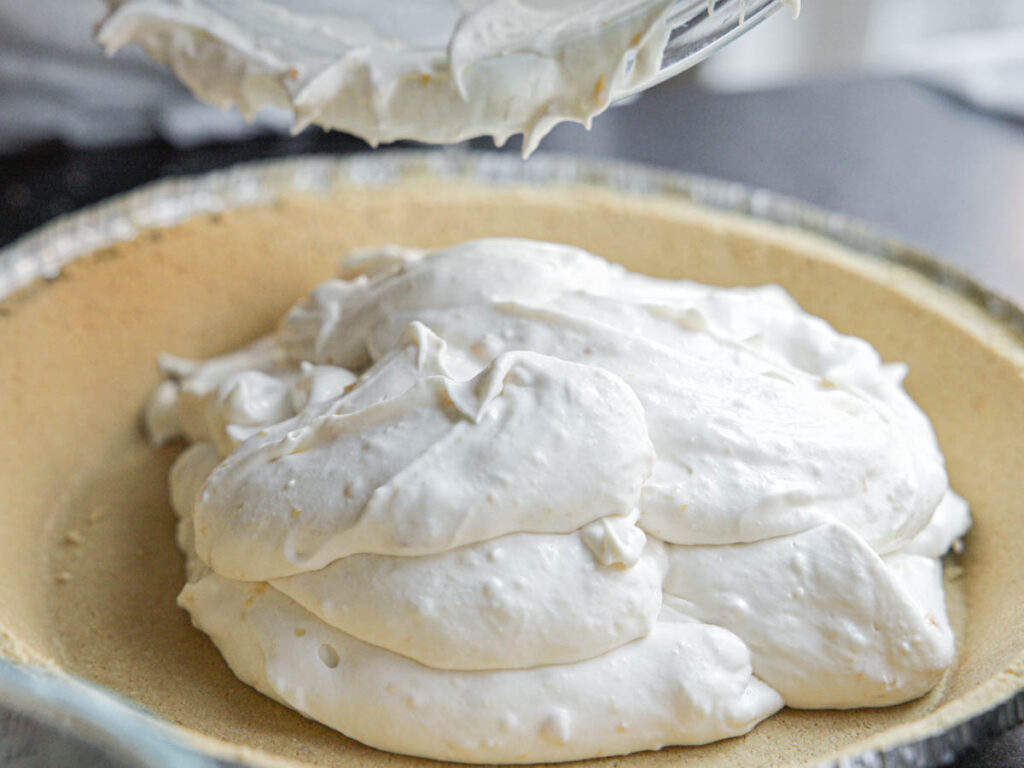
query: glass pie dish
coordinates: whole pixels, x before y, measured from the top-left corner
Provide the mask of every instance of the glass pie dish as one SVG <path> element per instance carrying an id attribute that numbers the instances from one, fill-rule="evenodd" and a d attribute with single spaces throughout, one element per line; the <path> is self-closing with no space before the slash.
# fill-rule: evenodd
<path id="1" fill-rule="evenodd" d="M 159 478 L 172 454 L 151 455 L 133 432 L 140 399 L 153 356 L 133 342 L 175 326 L 194 328 L 192 343 L 228 345 L 230 339 L 198 340 L 193 318 L 206 312 L 255 317 L 229 333 L 249 337 L 274 289 L 246 281 L 249 251 L 268 247 L 259 283 L 300 282 L 329 263 L 346 237 L 344 220 L 357 206 L 379 237 L 428 243 L 482 231 L 571 240 L 613 256 L 631 241 L 645 270 L 715 282 L 781 282 L 810 309 L 871 339 L 886 356 L 911 362 L 910 388 L 934 420 L 954 478 L 974 506 L 976 523 L 963 556 L 946 564 L 961 653 L 955 670 L 932 695 L 899 708 L 845 712 L 784 712 L 745 737 L 712 746 L 631 755 L 629 763 L 671 764 L 698 755 L 710 765 L 939 766 L 974 742 L 1024 719 L 1022 612 L 1015 590 L 1024 539 L 1014 478 L 1022 460 L 1024 314 L 951 269 L 848 218 L 735 184 L 634 166 L 541 155 L 528 164 L 496 154 L 412 151 L 253 164 L 199 177 L 161 182 L 54 222 L 0 252 L 0 325 L 7 324 L 8 361 L 0 391 L 25 417 L 12 414 L 1 455 L 24 463 L 25 472 L 0 472 L 0 523 L 9 534 L 0 543 L 0 725 L 0 755 L 33 759 L 58 729 L 79 749 L 120 765 L 319 765 L 330 759 L 358 764 L 413 762 L 365 749 L 268 701 L 263 703 L 231 677 L 172 602 L 182 578 Z M 129 441 L 123 464 L 88 466 L 64 433 L 53 429 L 50 402 L 68 409 L 67 433 L 97 445 L 96 428 L 118 431 Z M 54 489 L 47 457 L 65 454 L 83 470 Z M 218 308 L 202 292 L 206 280 L 247 287 Z M 91 548 L 116 523 L 125 541 L 99 559 Z M 304 239 L 263 246 L 290 221 Z M 184 250 L 201 255 L 187 276 L 172 269 Z M 134 530 L 132 512 L 156 518 L 143 535 Z M 187 644 L 204 657 L 201 664 L 175 650 Z M 92 613 L 104 619 L 87 632 L 81 619 Z M 173 300 L 176 289 L 193 296 L 187 307 Z M 229 231 L 239 263 L 225 253 Z M 14 381 L 20 371 L 31 385 Z"/>

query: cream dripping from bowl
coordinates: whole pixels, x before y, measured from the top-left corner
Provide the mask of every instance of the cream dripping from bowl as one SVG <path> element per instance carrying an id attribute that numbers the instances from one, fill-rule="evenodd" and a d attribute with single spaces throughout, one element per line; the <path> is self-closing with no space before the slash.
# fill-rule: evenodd
<path id="1" fill-rule="evenodd" d="M 269 104 L 293 113 L 295 130 L 314 124 L 360 136 L 372 144 L 408 139 L 449 144 L 480 135 L 491 135 L 500 146 L 512 134 L 524 133 L 523 154 L 527 157 L 558 122 L 573 121 L 587 125 L 616 99 L 641 90 L 681 66 L 689 66 L 713 47 L 748 27 L 745 0 L 717 10 L 713 1 L 699 20 L 691 6 L 682 17 L 673 16 L 673 0 L 404 0 L 400 2 L 297 0 L 252 0 L 242 3 L 219 0 L 108 0 L 110 12 L 98 28 L 97 39 L 111 55 L 128 43 L 138 43 L 155 60 L 168 66 L 199 98 L 224 108 L 236 107 L 248 117 Z M 662 72 L 662 57 L 671 33 L 670 20 L 681 30 L 687 47 L 679 62 Z M 708 31 L 701 43 L 693 38 L 696 23 L 725 26 Z M 783 0 L 797 16 L 799 0 Z"/>
<path id="2" fill-rule="evenodd" d="M 221 107 L 237 106 L 246 116 L 269 104 L 292 110 L 297 131 L 312 123 L 358 135 L 373 144 L 405 139 L 445 144 L 489 134 L 500 144 L 514 133 L 525 133 L 523 152 L 528 155 L 554 125 L 566 119 L 587 124 L 617 97 L 641 87 L 656 76 L 669 31 L 664 19 L 671 0 L 447 0 L 327 3 L 316 0 L 257 0 L 240 4 L 216 0 L 111 0 L 110 12 L 97 31 L 97 39 L 111 53 L 131 42 L 139 43 L 154 59 L 167 65 L 198 97 Z"/>
<path id="3" fill-rule="evenodd" d="M 147 404 L 146 421 L 154 443 L 184 435 L 192 444 L 172 468 L 172 496 L 190 579 L 178 598 L 241 679 L 288 706 L 373 747 L 439 759 L 490 763 L 560 761 L 713 741 L 744 733 L 782 707 L 843 708 L 896 704 L 920 696 L 936 684 L 955 653 L 941 586 L 941 557 L 971 524 L 966 504 L 950 490 L 931 426 L 901 387 L 904 366 L 882 363 L 872 347 L 805 313 L 778 287 L 724 289 L 635 275 L 577 248 L 523 240 L 477 240 L 432 253 L 392 247 L 357 253 L 342 261 L 339 278 L 320 285 L 286 315 L 274 334 L 227 356 L 200 362 L 166 356 L 159 361 L 165 377 Z"/>

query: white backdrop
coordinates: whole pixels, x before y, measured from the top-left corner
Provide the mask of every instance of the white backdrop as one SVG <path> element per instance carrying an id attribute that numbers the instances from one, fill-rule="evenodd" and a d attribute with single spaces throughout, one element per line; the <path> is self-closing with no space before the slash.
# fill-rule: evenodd
<path id="1" fill-rule="evenodd" d="M 698 72 L 698 81 L 710 88 L 741 90 L 768 87 L 799 80 L 864 70 L 875 73 L 909 75 L 952 91 L 983 108 L 1024 116 L 1024 0 L 804 0 L 800 17 L 795 23 L 787 13 L 778 13 L 707 61 Z"/>

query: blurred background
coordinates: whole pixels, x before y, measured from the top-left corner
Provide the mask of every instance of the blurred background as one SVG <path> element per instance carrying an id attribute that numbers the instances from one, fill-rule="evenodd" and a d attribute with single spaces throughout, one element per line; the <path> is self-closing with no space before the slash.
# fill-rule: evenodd
<path id="1" fill-rule="evenodd" d="M 716 176 L 781 193 L 854 216 L 958 266 L 995 291 L 1024 304 L 1024 0 L 806 0 L 798 21 L 781 12 L 698 67 L 607 111 L 588 133 L 576 125 L 561 125 L 543 142 L 540 151 L 625 159 Z M 56 216 L 154 179 L 209 170 L 244 160 L 302 154 L 365 151 L 361 140 L 313 128 L 290 137 L 287 115 L 265 110 L 251 123 L 199 103 L 170 75 L 134 49 L 108 60 L 92 40 L 92 28 L 105 12 L 102 0 L 0 0 L 0 246 Z M 1001 768 L 1024 765 L 1024 733 L 1019 729 L 971 751 L 958 766 Z M 489 141 L 473 141 L 474 148 L 493 149 Z M 513 142 L 499 152 L 517 152 Z"/>
<path id="2" fill-rule="evenodd" d="M 799 20 L 780 12 L 694 69 L 600 115 L 590 133 L 575 125 L 562 125 L 542 144 L 541 151 L 613 157 L 713 175 L 773 190 L 866 220 L 882 230 L 952 262 L 1016 301 L 1024 301 L 1024 0 L 805 0 Z M 288 115 L 266 110 L 251 123 L 196 101 L 171 75 L 132 48 L 107 59 L 92 40 L 92 28 L 104 12 L 103 0 L 0 0 L 0 245 L 53 217 L 158 177 L 203 171 L 247 159 L 315 152 L 346 152 L 366 149 L 360 140 L 311 128 L 295 138 L 288 134 Z"/>

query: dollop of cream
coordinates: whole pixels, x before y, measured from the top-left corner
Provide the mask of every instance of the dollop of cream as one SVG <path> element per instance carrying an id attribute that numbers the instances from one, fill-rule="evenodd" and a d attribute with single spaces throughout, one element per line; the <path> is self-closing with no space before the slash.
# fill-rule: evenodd
<path id="1" fill-rule="evenodd" d="M 500 144 L 515 133 L 524 133 L 524 154 L 529 154 L 556 123 L 569 120 L 586 124 L 619 96 L 641 87 L 656 76 L 670 29 L 665 20 L 670 0 L 408 0 L 398 3 L 349 3 L 333 8 L 306 0 L 251 0 L 240 4 L 215 0 L 109 0 L 110 12 L 98 29 L 97 38 L 110 54 L 132 41 L 142 46 L 154 59 L 167 65 L 198 97 L 224 108 L 235 106 L 248 116 L 267 104 L 292 110 L 297 130 L 313 123 L 359 135 L 374 145 L 403 138 L 444 144 L 489 134 Z"/>
<path id="2" fill-rule="evenodd" d="M 800 309 L 779 287 L 721 288 L 641 277 L 574 247 L 494 238 L 428 252 L 391 247 L 357 253 L 287 313 L 274 333 L 241 350 L 205 362 L 162 356 L 162 379 L 143 411 L 154 443 L 183 437 L 192 443 L 171 469 L 171 488 L 189 580 L 179 599 L 241 679 L 286 705 L 374 747 L 437 759 L 495 763 L 562 761 L 711 741 L 743 734 L 781 707 L 832 708 L 891 705 L 918 697 L 937 684 L 954 657 L 954 639 L 945 612 L 940 559 L 970 528 L 968 505 L 949 489 L 943 460 L 928 420 L 901 388 L 905 366 L 884 362 L 867 342 L 840 334 Z"/>

